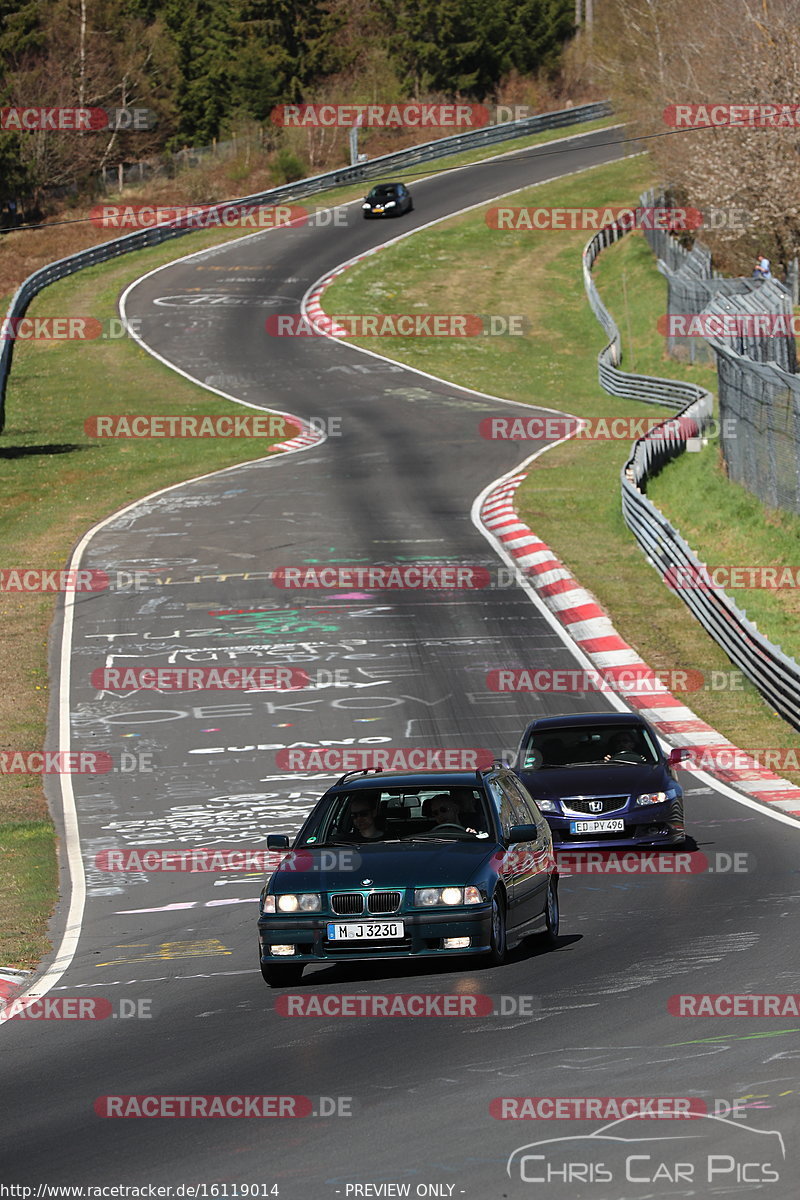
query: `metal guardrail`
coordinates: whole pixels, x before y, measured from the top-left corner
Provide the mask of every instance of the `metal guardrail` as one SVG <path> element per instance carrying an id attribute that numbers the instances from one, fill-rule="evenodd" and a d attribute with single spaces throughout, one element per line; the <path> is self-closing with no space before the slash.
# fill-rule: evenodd
<path id="1" fill-rule="evenodd" d="M 597 232 L 583 251 L 584 277 L 589 302 L 610 340 L 598 356 L 600 385 L 612 394 L 672 405 L 677 401 L 680 387 L 686 400 L 677 420 L 671 417 L 634 442 L 632 454 L 621 471 L 621 494 L 623 518 L 654 568 L 739 669 L 752 681 L 778 714 L 796 729 L 800 729 L 800 665 L 764 636 L 723 590 L 702 582 L 705 566 L 657 507 L 645 496 L 648 478 L 685 450 L 688 437 L 701 434 L 712 414 L 712 394 L 699 386 L 646 377 L 647 396 L 636 396 L 635 376 L 619 371 L 616 364 L 621 360 L 620 337 L 616 324 L 601 301 L 589 272 L 600 251 L 630 230 L 612 226 Z M 656 401 L 654 385 L 660 385 L 661 395 Z M 777 369 L 761 367 L 762 371 Z"/>
<path id="2" fill-rule="evenodd" d="M 703 389 L 684 382 L 624 372 L 617 367 L 622 358 L 620 334 L 617 326 L 601 299 L 594 283 L 591 272 L 594 263 L 601 250 L 619 240 L 629 230 L 624 226 L 613 224 L 600 229 L 589 241 L 583 251 L 583 273 L 585 290 L 591 307 L 610 340 L 598 355 L 598 373 L 601 386 L 612 395 L 680 409 L 695 401 Z"/>
<path id="3" fill-rule="evenodd" d="M 391 171 L 469 150 L 537 133 L 592 121 L 612 114 L 610 102 L 602 101 L 490 126 L 415 146 L 370 160 L 217 205 L 210 205 L 206 210 L 210 215 L 233 205 L 277 204 L 309 196 L 337 185 L 375 179 Z M 194 231 L 200 226 L 189 218 L 181 218 L 176 221 L 123 236 L 59 260 L 35 272 L 24 281 L 13 297 L 6 315 L 7 320 L 23 317 L 33 298 L 49 284 L 81 270 Z M 0 345 L 0 434 L 5 426 L 5 397 L 15 341 L 9 338 Z"/>

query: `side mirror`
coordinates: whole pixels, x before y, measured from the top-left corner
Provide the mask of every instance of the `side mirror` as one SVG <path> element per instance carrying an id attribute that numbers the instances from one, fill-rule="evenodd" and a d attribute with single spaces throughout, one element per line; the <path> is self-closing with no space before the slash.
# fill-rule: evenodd
<path id="1" fill-rule="evenodd" d="M 671 749 L 667 761 L 670 767 L 678 766 L 682 762 L 692 757 L 692 750 L 688 747 L 680 747 Z"/>
<path id="2" fill-rule="evenodd" d="M 290 844 L 289 836 L 282 834 L 272 834 L 267 836 L 267 850 L 279 850 L 288 849 Z"/>
<path id="3" fill-rule="evenodd" d="M 519 824 L 512 827 L 506 840 L 509 845 L 516 843 L 532 841 L 537 841 L 539 837 L 539 832 L 535 824 Z"/>

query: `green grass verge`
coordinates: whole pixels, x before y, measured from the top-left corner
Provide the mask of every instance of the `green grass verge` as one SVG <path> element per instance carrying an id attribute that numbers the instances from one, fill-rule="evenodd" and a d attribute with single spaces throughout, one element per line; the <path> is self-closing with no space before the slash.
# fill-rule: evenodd
<path id="1" fill-rule="evenodd" d="M 700 455 L 685 455 L 651 482 L 647 494 L 678 529 L 700 558 L 710 566 L 790 566 L 800 575 L 800 517 L 786 512 L 767 509 L 749 491 L 727 478 L 718 443 L 712 441 Z M 800 588 L 789 587 L 778 590 L 746 588 L 730 589 L 728 593 L 763 635 L 781 647 L 785 653 L 800 662 Z"/>
<path id="2" fill-rule="evenodd" d="M 0 855 L 3 865 L 3 883 L 0 889 L 0 898 L 3 908 L 3 922 L 0 931 L 0 963 L 30 966 L 39 959 L 47 945 L 47 925 L 57 881 L 57 870 L 53 850 L 53 829 L 49 819 L 0 825 Z"/>
<path id="3" fill-rule="evenodd" d="M 463 339 L 359 338 L 357 344 L 461 384 L 527 403 L 560 409 L 585 417 L 633 417 L 667 415 L 668 410 L 608 396 L 598 385 L 596 358 L 605 338 L 584 297 L 580 253 L 588 234 L 567 232 L 500 232 L 489 229 L 480 210 L 436 226 L 356 264 L 328 289 L 323 302 L 327 313 L 466 312 L 523 314 L 529 322 L 528 336 Z M 657 670 L 702 670 L 708 687 L 682 696 L 698 714 L 743 748 L 800 746 L 800 736 L 776 716 L 647 563 L 621 516 L 619 473 L 629 453 L 629 442 L 571 441 L 541 456 L 517 494 L 518 512 L 610 613 L 619 632 Z M 595 268 L 596 283 L 622 331 L 626 369 L 689 380 L 715 390 L 716 374 L 710 367 L 668 361 L 655 323 L 666 308 L 666 285 L 642 236 L 634 233 L 601 254 Z M 632 203 L 652 180 L 647 162 L 638 157 L 538 187 L 516 197 L 513 203 L 571 207 Z M 671 483 L 673 470 L 692 474 L 697 496 L 705 495 L 709 455 L 692 453 L 662 474 L 662 480 L 691 503 L 679 482 Z"/>

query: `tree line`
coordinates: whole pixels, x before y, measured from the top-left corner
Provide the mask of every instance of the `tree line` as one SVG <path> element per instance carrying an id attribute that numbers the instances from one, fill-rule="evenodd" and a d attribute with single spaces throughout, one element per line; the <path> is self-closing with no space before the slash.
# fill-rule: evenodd
<path id="1" fill-rule="evenodd" d="M 332 98 L 353 103 L 456 97 L 479 102 L 490 98 L 508 75 L 550 77 L 559 71 L 564 46 L 574 32 L 574 0 L 77 0 L 0 0 L 0 107 L 52 107 L 145 108 L 155 115 L 151 130 L 0 132 L 0 201 L 34 190 L 82 186 L 106 164 L 134 160 L 194 145 L 207 145 L 247 122 L 268 122 L 274 106 Z"/>

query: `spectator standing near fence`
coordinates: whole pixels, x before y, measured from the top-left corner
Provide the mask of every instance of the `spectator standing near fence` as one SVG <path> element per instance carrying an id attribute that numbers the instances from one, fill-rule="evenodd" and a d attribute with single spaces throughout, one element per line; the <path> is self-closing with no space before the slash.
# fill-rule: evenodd
<path id="1" fill-rule="evenodd" d="M 763 255 L 759 255 L 756 260 L 756 264 L 752 275 L 757 278 L 770 279 L 772 278 L 770 266 L 770 260 Z"/>

